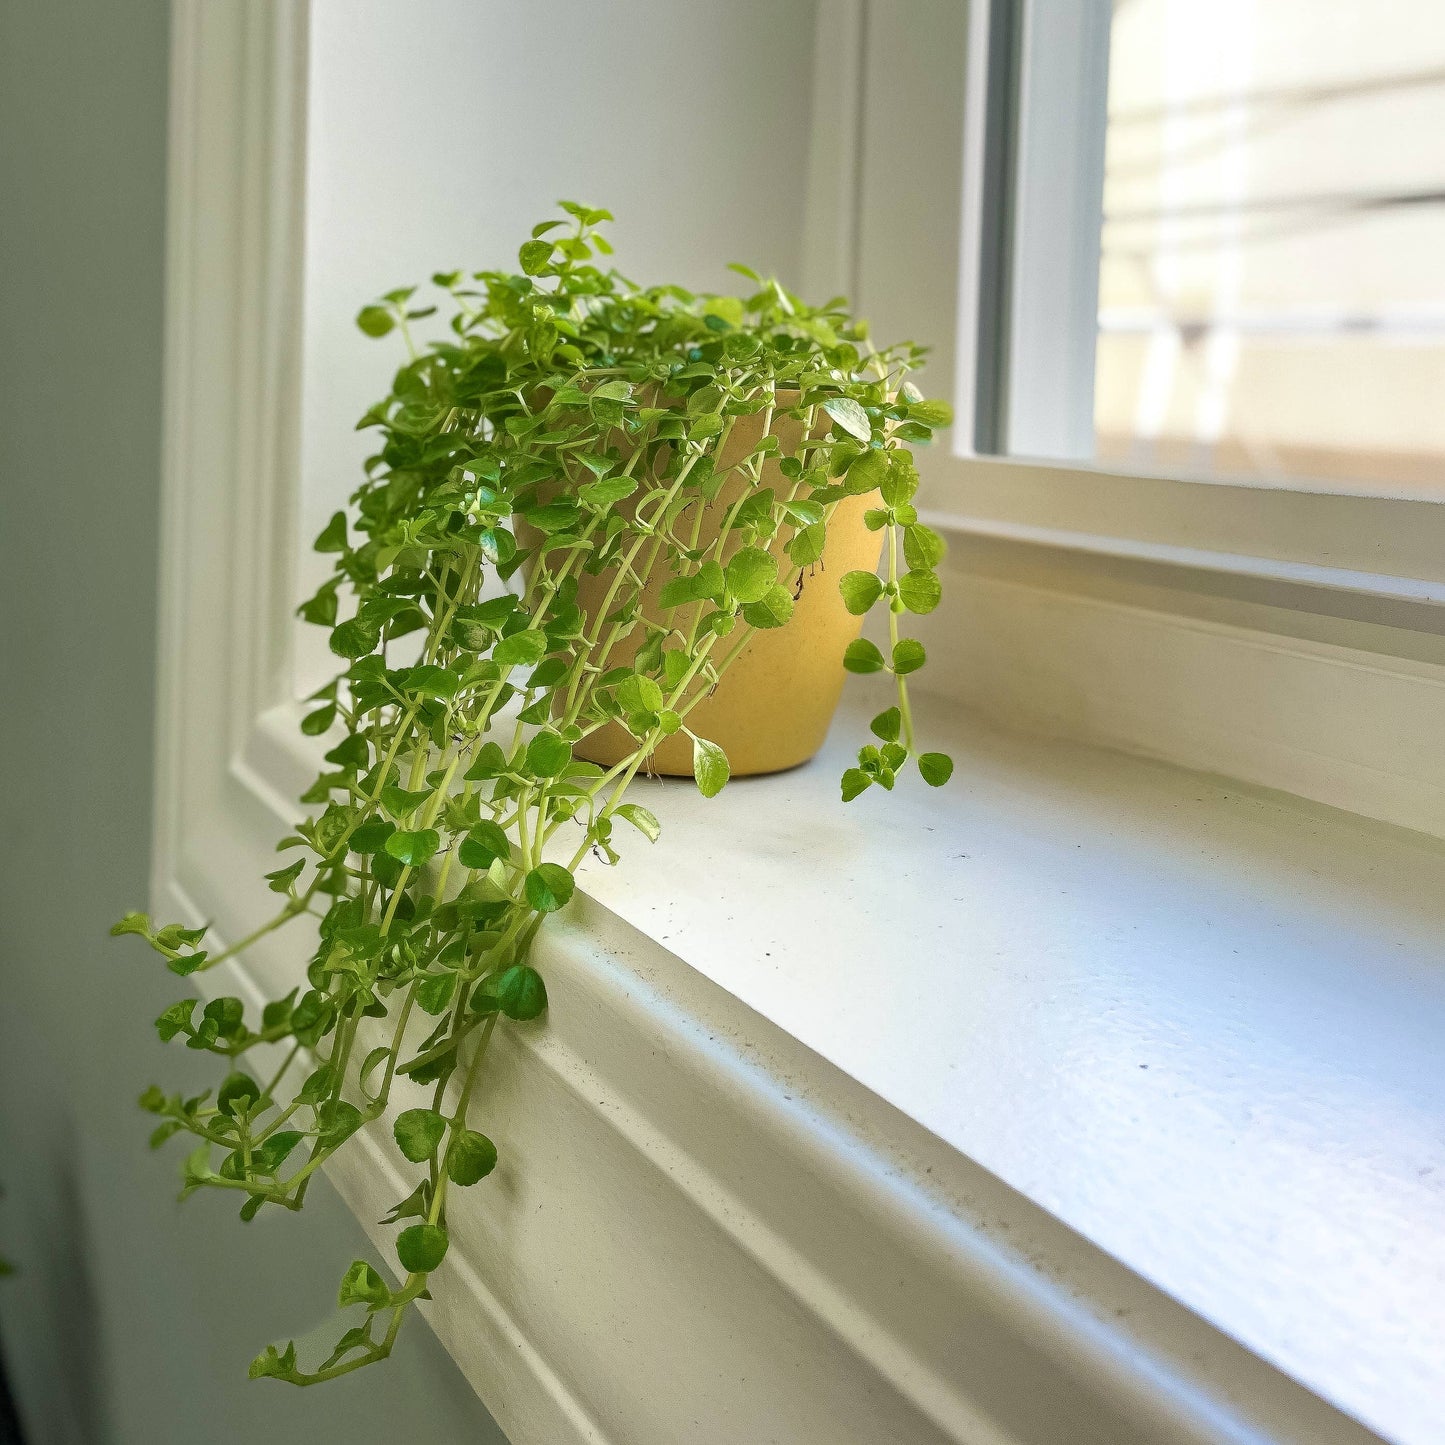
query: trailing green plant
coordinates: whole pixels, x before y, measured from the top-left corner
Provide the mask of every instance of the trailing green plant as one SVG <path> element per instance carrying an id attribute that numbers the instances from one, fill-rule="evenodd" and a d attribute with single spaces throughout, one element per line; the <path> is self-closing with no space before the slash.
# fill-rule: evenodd
<path id="1" fill-rule="evenodd" d="M 217 953 L 206 950 L 206 931 L 129 914 L 111 931 L 140 935 L 179 976 L 216 968 L 284 925 L 308 918 L 306 981 L 250 1019 L 240 998 L 181 999 L 155 1022 L 161 1038 L 225 1058 L 229 1070 L 215 1091 L 188 1098 L 151 1087 L 140 1103 L 159 1118 L 151 1143 L 190 1136 L 182 1198 L 204 1189 L 239 1194 L 243 1221 L 266 1208 L 300 1210 L 316 1172 L 404 1090 L 393 1138 L 417 1185 L 390 1210 L 401 1285 L 359 1259 L 341 1281 L 339 1305 L 361 1312 L 324 1361 L 303 1370 L 294 1345 L 268 1347 L 249 1372 L 302 1385 L 333 1378 L 388 1356 L 407 1313 L 449 1251 L 448 1201 L 494 1171 L 498 1150 L 473 1124 L 481 1066 L 496 1030 L 539 1019 L 548 993 L 531 955 L 540 924 L 573 898 L 575 872 L 588 856 L 615 863 L 619 823 L 653 841 L 660 824 L 627 790 L 661 740 L 680 731 L 691 738 L 697 787 L 710 798 L 729 781 L 728 758 L 688 720 L 756 630 L 787 625 L 799 588 L 813 584 L 834 510 L 844 498 L 878 492 L 866 526 L 885 533 L 886 577 L 851 571 L 836 584 L 852 613 L 888 607 L 889 650 L 856 640 L 842 661 L 850 671 L 890 673 L 897 693 L 841 782 L 844 800 L 894 781 L 910 762 L 935 786 L 953 767 L 943 754 L 917 751 L 907 678 L 925 661 L 922 644 L 900 635 L 899 620 L 937 605 L 942 543 L 913 510 L 917 475 L 909 449 L 950 418 L 906 379 L 923 354 L 910 343 L 878 351 L 840 298 L 815 309 L 744 266 L 750 298 L 635 285 L 598 259 L 612 249 L 597 229 L 609 213 L 564 202 L 569 221 L 543 222 L 520 249 L 520 271 L 433 276 L 455 307 L 445 339 L 418 346 L 410 325 L 436 311 L 397 289 L 358 315 L 368 336 L 401 335 L 408 353 L 389 394 L 360 420 L 380 436 L 348 514 L 338 511 L 315 542 L 335 567 L 299 615 L 326 628 L 343 670 L 313 697 L 301 731 L 328 742 L 324 769 L 300 799 L 312 812 L 276 845 L 292 858 L 265 876 L 281 905 L 255 932 Z M 630 753 L 610 768 L 579 758 L 578 744 L 612 721 L 630 734 Z M 702 541 L 701 512 L 736 477 L 745 482 L 714 541 Z M 738 419 L 764 414 L 760 442 L 736 463 L 719 463 Z M 576 596 L 584 573 L 606 582 L 605 604 L 585 613 Z M 642 614 L 642 586 L 666 574 L 660 618 Z M 799 423 L 786 450 L 771 425 L 784 414 Z M 769 457 L 785 485 L 762 484 Z"/>

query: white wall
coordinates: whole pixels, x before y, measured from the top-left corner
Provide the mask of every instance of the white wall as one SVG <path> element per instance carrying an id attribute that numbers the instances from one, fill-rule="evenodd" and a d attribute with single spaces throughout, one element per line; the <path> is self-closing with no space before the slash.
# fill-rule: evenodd
<path id="1" fill-rule="evenodd" d="M 356 484 L 369 439 L 352 431 L 356 418 L 381 395 L 402 354 L 395 336 L 371 342 L 353 326 L 357 309 L 386 289 L 422 281 L 439 269 L 514 266 L 517 247 L 562 197 L 611 209 L 617 267 L 639 282 L 674 281 L 699 289 L 728 290 L 743 284 L 725 266 L 742 260 L 799 284 L 811 112 L 814 0 L 552 0 L 314 0 L 308 152 L 302 537 L 311 538 Z M 301 678 L 311 686 L 331 669 L 318 633 L 302 644 Z M 325 570 L 314 558 L 304 557 L 301 584 Z"/>

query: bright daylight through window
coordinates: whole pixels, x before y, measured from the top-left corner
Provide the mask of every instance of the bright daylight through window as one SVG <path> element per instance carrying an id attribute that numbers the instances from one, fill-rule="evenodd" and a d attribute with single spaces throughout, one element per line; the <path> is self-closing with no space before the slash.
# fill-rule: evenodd
<path id="1" fill-rule="evenodd" d="M 1346 487 L 1413 495 L 1445 495 L 1445 7 L 1436 0 L 1116 0 L 1111 34 L 1094 415 L 1096 461 L 1104 466 L 1275 482 L 1318 479 Z"/>

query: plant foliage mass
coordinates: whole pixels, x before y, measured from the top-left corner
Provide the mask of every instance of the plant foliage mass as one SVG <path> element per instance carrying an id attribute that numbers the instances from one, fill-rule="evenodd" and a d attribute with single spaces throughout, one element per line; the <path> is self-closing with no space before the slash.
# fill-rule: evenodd
<path id="1" fill-rule="evenodd" d="M 937 605 L 942 544 L 913 509 L 917 475 L 909 449 L 950 419 L 905 379 L 922 354 L 910 344 L 877 351 L 839 299 L 816 309 L 745 267 L 749 298 L 634 285 L 607 264 L 606 212 L 564 202 L 565 219 L 541 223 L 519 250 L 520 271 L 433 276 L 453 308 L 444 338 L 419 347 L 412 326 L 436 311 L 397 289 L 359 313 L 367 336 L 399 335 L 408 353 L 389 394 L 361 419 L 379 438 L 348 512 L 337 512 L 315 542 L 335 567 L 299 615 L 326 629 L 340 671 L 313 699 L 301 729 L 326 741 L 325 767 L 300 800 L 311 811 L 277 846 L 282 860 L 266 877 L 280 908 L 252 934 L 219 953 L 205 949 L 205 931 L 128 914 L 112 931 L 141 935 L 179 976 L 213 968 L 289 922 L 310 918 L 305 982 L 249 1019 L 240 998 L 181 999 L 155 1021 L 162 1039 L 221 1056 L 227 1071 L 215 1089 L 190 1099 L 152 1087 L 140 1102 L 158 1118 L 151 1143 L 187 1136 L 183 1192 L 233 1191 L 245 1221 L 267 1208 L 300 1210 L 314 1174 L 364 1126 L 390 1112 L 395 1146 L 417 1183 L 391 1210 L 399 1285 L 360 1260 L 342 1278 L 339 1305 L 357 1313 L 328 1358 L 302 1366 L 293 1343 L 264 1350 L 250 1374 L 310 1385 L 387 1357 L 407 1314 L 449 1252 L 448 1202 L 498 1167 L 498 1149 L 471 1121 L 489 1042 L 498 1027 L 525 1026 L 545 1013 L 548 991 L 530 956 L 540 924 L 573 899 L 576 870 L 590 855 L 612 864 L 624 834 L 656 839 L 658 819 L 626 793 L 660 741 L 681 731 L 691 739 L 697 787 L 711 798 L 729 781 L 725 750 L 691 730 L 688 719 L 756 630 L 786 626 L 802 586 L 836 585 L 851 612 L 888 609 L 888 651 L 860 639 L 841 660 L 850 671 L 890 673 L 897 693 L 841 782 L 843 799 L 893 784 L 909 764 L 938 786 L 953 766 L 943 754 L 917 752 L 906 679 L 925 661 L 921 643 L 900 635 L 900 621 Z M 876 494 L 865 524 L 885 534 L 886 571 L 824 579 L 818 567 L 834 512 L 844 498 Z M 628 754 L 610 768 L 584 760 L 578 746 L 609 723 L 626 730 Z M 762 412 L 761 440 L 737 461 L 721 462 L 735 426 Z M 579 578 L 601 578 L 606 600 L 585 610 L 577 598 Z M 643 585 L 665 576 L 661 615 L 643 612 Z M 701 515 L 726 492 L 726 516 L 705 535 Z M 772 424 L 786 415 L 798 440 L 785 448 Z"/>

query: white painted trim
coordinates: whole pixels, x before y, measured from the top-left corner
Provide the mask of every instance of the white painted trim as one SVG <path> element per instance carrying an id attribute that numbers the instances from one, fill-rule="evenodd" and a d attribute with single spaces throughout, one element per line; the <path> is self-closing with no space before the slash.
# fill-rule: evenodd
<path id="1" fill-rule="evenodd" d="M 989 0 L 978 0 L 968 6 L 963 73 L 963 106 L 959 164 L 960 184 L 958 275 L 953 331 L 955 352 L 952 387 L 955 425 L 949 439 L 959 449 L 970 450 L 978 428 L 980 310 L 985 273 L 985 208 L 988 185 L 988 105 L 989 43 L 992 6 Z"/>
<path id="2" fill-rule="evenodd" d="M 454 1221 L 456 1244 L 427 1316 L 516 1445 L 673 1445 L 681 1439 L 1042 1445 L 1366 1440 L 1354 1426 L 746 1008 L 659 943 L 588 900 L 540 946 L 554 997 L 547 1027 L 500 1039 L 484 1085 L 507 1167 Z M 165 915 L 212 920 L 220 938 L 237 937 L 267 898 L 258 883 L 305 754 L 276 731 L 286 722 L 287 577 L 295 481 L 306 9 L 288 0 L 254 0 L 243 8 L 180 0 L 174 9 L 156 904 Z M 337 1185 L 368 1228 L 400 1189 L 387 1153 L 366 1139 L 331 1170 Z M 205 981 L 255 998 L 285 991 L 298 971 L 282 939 Z"/>
<path id="3" fill-rule="evenodd" d="M 1087 553 L 1094 556 L 1152 563 L 1185 571 L 1305 587 L 1398 603 L 1445 605 L 1445 579 L 1402 577 L 1288 559 L 1213 550 L 1166 541 L 1125 538 L 1001 518 L 961 515 L 924 508 L 919 518 L 945 534 L 1002 540 L 1042 548 Z"/>
<path id="4" fill-rule="evenodd" d="M 864 115 L 870 145 L 860 158 L 855 189 L 862 216 L 872 194 L 886 194 L 896 156 L 907 151 L 915 169 L 937 177 L 962 172 L 962 204 L 957 245 L 924 244 L 905 231 L 860 251 L 858 286 L 879 335 L 910 331 L 935 349 L 932 389 L 956 396 L 959 422 L 942 446 L 922 456 L 923 500 L 949 530 L 987 534 L 1218 573 L 1209 586 L 1216 594 L 1234 576 L 1249 585 L 1264 575 L 1300 582 L 1309 568 L 1321 585 L 1341 592 L 1358 583 L 1362 595 L 1434 601 L 1445 578 L 1445 513 L 1439 490 L 1398 486 L 1390 493 L 1337 481 L 1301 480 L 1288 486 L 1224 482 L 1188 476 L 1139 475 L 1047 460 L 975 456 L 971 451 L 979 358 L 975 356 L 980 286 L 991 284 L 980 265 L 985 105 L 979 89 L 986 80 L 987 5 L 970 6 L 967 64 L 945 64 L 930 78 L 937 110 L 959 116 L 959 134 L 937 127 L 917 136 L 890 124 L 888 113 Z M 865 58 L 865 95 L 870 68 L 887 70 L 892 55 L 918 27 L 947 28 L 955 11 L 943 0 L 919 0 L 916 7 L 876 6 L 870 13 L 870 53 Z M 934 298 L 930 324 L 919 298 Z"/>
<path id="5" fill-rule="evenodd" d="M 973 457 L 948 459 L 941 470 L 954 485 L 950 496 L 936 486 L 929 502 L 940 517 L 973 518 L 997 528 L 1044 528 L 1115 541 L 1121 556 L 1138 547 L 1200 551 L 1258 558 L 1262 567 L 1276 562 L 1438 584 L 1445 583 L 1445 507 L 1433 498 L 1384 497 L 1325 487 L 1306 489 L 1154 476 L 1022 459 Z M 937 477 L 943 457 L 925 452 L 926 463 Z"/>
<path id="6" fill-rule="evenodd" d="M 1178 613 L 1153 606 L 952 568 L 944 581 L 951 598 L 949 615 L 914 627 L 957 699 L 1005 726 L 1114 748 L 1290 793 L 1437 837 L 1445 837 L 1445 760 L 1439 748 L 1440 720 L 1445 714 L 1445 666 Z"/>
<path id="7" fill-rule="evenodd" d="M 1083 460 L 1094 455 L 1094 385 L 1100 264 L 1109 43 L 1113 6 L 1104 0 L 1021 0 L 1020 71 L 1018 78 L 1012 202 L 1012 251 L 1006 270 L 1010 296 L 1003 437 L 1010 452 Z"/>
<path id="8" fill-rule="evenodd" d="M 555 999 L 545 1031 L 508 1038 L 483 1084 L 508 1172 L 452 1225 L 456 1244 L 428 1318 L 517 1445 L 615 1441 L 615 1445 L 670 1445 L 678 1439 L 762 1439 L 770 1421 L 790 1421 L 785 1439 L 843 1445 L 954 1441 L 971 1445 L 1116 1445 L 1364 1442 L 1371 1438 L 688 968 L 683 961 L 589 900 L 570 923 L 550 931 L 540 956 Z M 388 1153 L 371 1139 L 328 1171 L 384 1252 L 387 1232 L 370 1224 L 403 1188 Z M 194 918 L 224 912 L 231 883 L 229 860 L 215 856 L 168 893 L 172 908 Z M 213 981 L 217 990 L 281 987 L 290 967 L 279 949 L 265 947 L 253 967 Z M 680 1330 L 686 1367 L 660 1390 L 656 1360 Z"/>
<path id="9" fill-rule="evenodd" d="M 224 785 L 230 758 L 245 743 L 259 710 L 285 697 L 291 518 L 297 451 L 307 8 L 293 0 L 263 0 L 239 8 L 183 0 L 172 8 L 167 229 L 166 347 L 162 452 L 162 527 L 154 876 L 158 889 L 176 870 L 184 845 L 183 813 Z M 204 734 L 196 732 L 196 677 L 209 662 L 217 714 Z"/>

